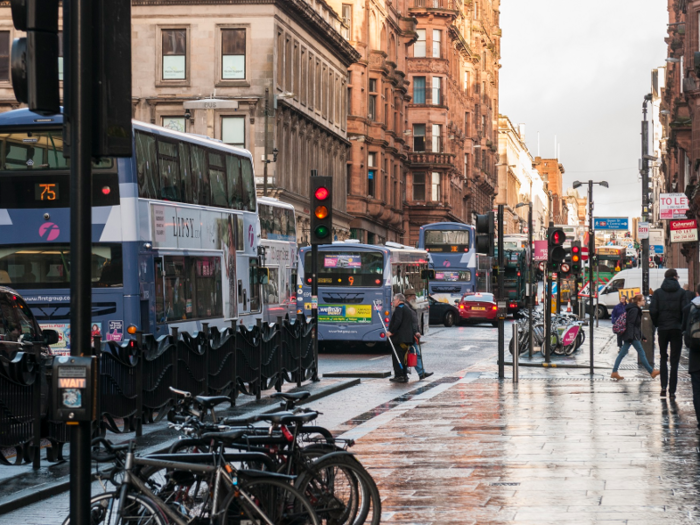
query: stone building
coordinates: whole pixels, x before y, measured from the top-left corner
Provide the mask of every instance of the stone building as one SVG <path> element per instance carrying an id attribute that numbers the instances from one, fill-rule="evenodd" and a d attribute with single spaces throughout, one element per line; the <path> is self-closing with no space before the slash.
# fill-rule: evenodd
<path id="1" fill-rule="evenodd" d="M 534 166 L 540 174 L 545 184 L 545 192 L 549 200 L 550 220 L 559 225 L 564 225 L 568 223 L 568 213 L 567 200 L 563 188 L 563 184 L 562 177 L 565 172 L 563 165 L 556 158 L 552 159 L 542 159 L 540 156 L 535 158 Z"/>
<path id="2" fill-rule="evenodd" d="M 269 195 L 293 204 L 297 212 L 299 241 L 308 239 L 308 178 L 312 169 L 334 178 L 334 236 L 342 240 L 349 235 L 351 216 L 347 213 L 346 168 L 350 146 L 347 136 L 347 67 L 359 59 L 359 55 L 341 35 L 343 26 L 339 15 L 323 0 L 132 0 L 132 19 L 133 115 L 138 120 L 208 136 L 252 150 L 260 193 L 267 159 Z M 15 36 L 9 6 L 0 10 L 0 49 Z M 16 106 L 9 82 L 0 80 L 0 109 Z M 192 109 L 186 110 L 185 103 L 209 98 L 214 102 L 194 104 Z M 268 158 L 264 158 L 266 140 L 268 144 Z"/>
<path id="3" fill-rule="evenodd" d="M 334 9 L 341 14 L 344 25 L 341 31 L 348 41 L 359 53 L 361 58 L 349 67 L 347 75 L 347 92 L 348 102 L 347 130 L 351 146 L 347 167 L 347 210 L 353 217 L 350 223 L 352 237 L 367 243 L 404 242 L 404 205 L 406 190 L 406 174 L 409 149 L 405 132 L 406 108 L 410 98 L 406 76 L 406 49 L 416 38 L 415 19 L 405 16 L 409 0 L 381 1 L 369 3 L 359 0 L 328 0 Z"/>
<path id="4" fill-rule="evenodd" d="M 428 223 L 442 221 L 472 222 L 474 213 L 490 211 L 497 188 L 496 165 L 498 98 L 498 74 L 500 54 L 499 0 L 474 0 L 463 4 L 461 0 L 407 0 L 407 14 L 417 19 L 416 38 L 408 50 L 407 65 L 412 99 L 408 106 L 406 135 L 410 138 L 405 210 L 407 216 L 405 241 L 412 244 L 417 241 L 419 226 Z"/>

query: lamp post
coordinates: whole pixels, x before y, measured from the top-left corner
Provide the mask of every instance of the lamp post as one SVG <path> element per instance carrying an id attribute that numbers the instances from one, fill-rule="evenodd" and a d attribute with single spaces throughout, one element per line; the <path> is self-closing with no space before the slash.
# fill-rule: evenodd
<path id="1" fill-rule="evenodd" d="M 588 183 L 589 225 L 588 231 L 589 237 L 589 244 L 588 248 L 589 252 L 589 293 L 593 293 L 594 289 L 597 297 L 597 284 L 594 280 L 593 271 L 593 263 L 595 251 L 595 246 L 593 212 L 594 207 L 593 198 L 593 185 L 598 185 L 609 188 L 609 184 L 605 181 L 595 182 L 589 179 Z M 590 358 L 590 371 L 591 377 L 594 373 L 594 347 L 593 342 L 594 322 L 592 294 L 589 297 L 589 324 Z M 575 181 L 572 186 L 575 189 L 583 185 L 581 181 Z"/>
<path id="2" fill-rule="evenodd" d="M 533 227 L 532 220 L 532 214 L 533 208 L 531 201 L 526 203 L 520 203 L 515 206 L 515 209 L 528 205 L 528 249 L 527 253 L 528 257 L 528 267 L 527 278 L 528 284 L 527 288 L 528 292 L 528 307 L 529 351 L 529 357 L 532 358 L 533 334 L 533 302 L 534 296 L 532 290 L 533 278 L 533 260 L 532 245 L 533 241 L 532 236 Z"/>
<path id="3" fill-rule="evenodd" d="M 652 99 L 652 94 L 646 94 L 643 102 L 642 139 L 642 167 L 641 171 L 642 181 L 642 219 L 645 223 L 649 221 L 649 160 L 656 160 L 656 157 L 649 155 L 649 133 L 647 117 L 647 105 Z M 648 300 L 649 288 L 649 238 L 642 239 L 642 293 Z M 670 58 L 666 61 L 672 61 Z"/>

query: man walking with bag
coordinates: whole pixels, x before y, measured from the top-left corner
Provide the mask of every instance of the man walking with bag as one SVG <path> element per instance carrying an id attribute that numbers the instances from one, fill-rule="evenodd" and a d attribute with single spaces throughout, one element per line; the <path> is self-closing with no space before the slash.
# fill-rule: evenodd
<path id="1" fill-rule="evenodd" d="M 689 350 L 689 363 L 688 370 L 691 376 L 691 381 L 694 407 L 698 424 L 696 434 L 700 435 L 700 285 L 698 285 L 696 295 L 684 312 L 685 324 L 684 322 L 685 343 Z"/>
<path id="2" fill-rule="evenodd" d="M 420 380 L 421 380 L 433 375 L 433 372 L 426 372 L 423 365 L 422 354 L 422 349 L 420 345 L 420 336 L 421 338 L 418 319 L 418 314 L 413 305 L 416 300 L 416 290 L 410 288 L 405 291 L 406 303 L 411 312 L 412 316 L 414 336 L 414 345 L 417 355 L 417 363 L 415 368 Z"/>
<path id="3" fill-rule="evenodd" d="M 666 397 L 667 389 L 671 399 L 675 399 L 678 369 L 682 347 L 682 334 L 683 308 L 689 303 L 685 293 L 678 281 L 678 272 L 674 269 L 669 269 L 664 273 L 665 278 L 660 288 L 654 291 L 650 307 L 650 313 L 653 324 L 658 330 L 658 336 L 660 351 L 661 397 Z M 670 356 L 671 368 L 669 381 L 668 360 L 668 351 L 669 343 L 671 348 Z"/>

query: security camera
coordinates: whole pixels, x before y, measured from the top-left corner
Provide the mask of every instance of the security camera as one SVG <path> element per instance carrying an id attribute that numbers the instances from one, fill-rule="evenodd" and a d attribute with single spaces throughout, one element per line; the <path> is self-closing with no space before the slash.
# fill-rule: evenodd
<path id="1" fill-rule="evenodd" d="M 189 109 L 186 109 L 185 112 L 184 117 L 189 120 L 190 118 L 191 120 L 191 113 Z"/>

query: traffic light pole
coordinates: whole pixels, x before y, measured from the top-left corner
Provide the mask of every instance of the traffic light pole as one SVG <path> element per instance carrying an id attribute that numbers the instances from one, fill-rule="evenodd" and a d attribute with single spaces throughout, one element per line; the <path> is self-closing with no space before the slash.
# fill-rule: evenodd
<path id="1" fill-rule="evenodd" d="M 551 257 L 550 255 L 548 258 L 546 270 L 544 273 L 545 283 L 545 299 L 544 303 L 545 309 L 545 347 L 544 349 L 545 363 L 551 363 L 551 312 L 552 290 L 552 282 L 549 265 Z M 550 241 L 551 231 L 553 227 L 553 222 L 550 220 L 548 235 L 548 244 Z"/>
<path id="2" fill-rule="evenodd" d="M 561 272 L 557 272 L 557 295 L 556 306 L 557 314 L 561 313 L 561 283 L 562 281 L 561 276 Z"/>
<path id="3" fill-rule="evenodd" d="M 92 182 L 91 176 L 93 101 L 92 85 L 93 21 L 92 12 L 94 0 L 67 0 L 63 5 L 68 41 L 67 81 L 70 85 L 65 126 L 71 142 L 70 184 L 71 282 L 71 356 L 92 356 L 91 339 L 92 292 L 91 287 L 91 262 L 92 212 L 91 208 Z M 90 525 L 91 473 L 91 421 L 67 422 L 70 427 L 70 524 L 75 525 Z"/>
<path id="4" fill-rule="evenodd" d="M 529 316 L 528 321 L 529 343 L 529 358 L 532 359 L 533 345 L 533 308 L 534 298 L 533 287 L 534 261 L 532 231 L 533 226 L 532 221 L 532 202 L 529 202 L 528 207 L 528 252 L 529 256 L 528 267 L 528 292 L 528 310 Z"/>
<path id="5" fill-rule="evenodd" d="M 504 281 L 505 258 L 504 255 L 504 204 L 498 205 L 498 351 L 499 373 L 499 379 L 505 379 L 505 356 L 504 343 L 505 339 L 504 328 L 504 323 L 505 313 L 502 309 L 504 302 L 505 304 Z"/>
<path id="6" fill-rule="evenodd" d="M 593 181 L 589 179 L 588 184 L 589 222 L 589 244 L 588 249 L 589 253 L 588 257 L 589 265 L 589 303 L 590 307 L 589 318 L 589 331 L 590 361 L 590 371 L 591 377 L 594 373 L 594 309 L 593 302 L 594 296 L 597 296 L 597 282 L 594 281 L 593 266 L 595 251 L 595 247 L 593 211 Z"/>

